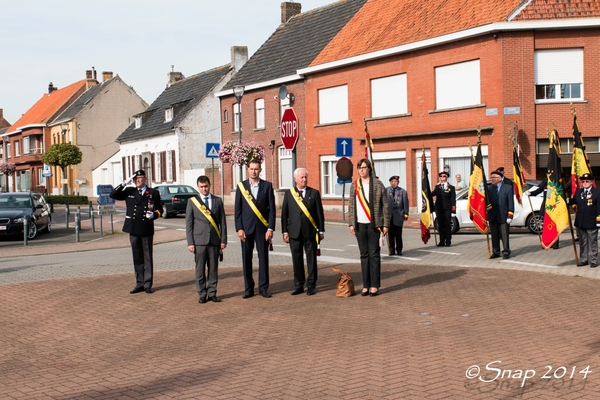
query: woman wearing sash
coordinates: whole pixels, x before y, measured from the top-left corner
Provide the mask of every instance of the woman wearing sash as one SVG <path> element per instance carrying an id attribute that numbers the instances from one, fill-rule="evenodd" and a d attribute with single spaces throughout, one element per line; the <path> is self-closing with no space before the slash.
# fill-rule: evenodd
<path id="1" fill-rule="evenodd" d="M 381 233 L 387 235 L 390 219 L 386 188 L 382 182 L 373 176 L 371 163 L 368 159 L 364 158 L 357 163 L 359 178 L 352 183 L 350 190 L 349 220 L 350 232 L 357 238 L 360 254 L 363 283 L 362 296 L 376 296 L 379 290 L 381 265 L 379 240 Z"/>

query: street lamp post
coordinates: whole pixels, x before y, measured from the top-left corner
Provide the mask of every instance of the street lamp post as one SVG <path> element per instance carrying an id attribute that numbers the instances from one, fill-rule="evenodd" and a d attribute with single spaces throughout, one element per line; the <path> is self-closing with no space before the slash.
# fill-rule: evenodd
<path id="1" fill-rule="evenodd" d="M 239 134 L 238 141 L 241 145 L 242 137 L 242 130 L 241 107 L 241 100 L 243 96 L 245 88 L 243 85 L 235 85 L 233 88 L 233 92 L 236 98 L 238 106 L 238 114 L 237 114 Z M 243 167 L 241 164 L 239 167 L 239 182 L 242 182 L 243 178 Z"/>

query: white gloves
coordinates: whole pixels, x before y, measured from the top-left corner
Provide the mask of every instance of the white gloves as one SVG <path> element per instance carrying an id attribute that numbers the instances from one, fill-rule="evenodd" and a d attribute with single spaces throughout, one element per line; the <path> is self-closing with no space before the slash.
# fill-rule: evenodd
<path id="1" fill-rule="evenodd" d="M 510 224 L 512 222 L 512 218 L 507 218 L 507 224 Z"/>
<path id="2" fill-rule="evenodd" d="M 149 221 L 150 220 L 154 219 L 154 212 L 152 211 L 147 211 L 146 213 L 146 217 Z"/>
<path id="3" fill-rule="evenodd" d="M 122 183 L 123 186 L 126 186 L 133 181 L 133 179 L 137 176 L 134 174 Z"/>
<path id="4" fill-rule="evenodd" d="M 523 195 L 530 196 L 530 192 L 531 191 L 527 190 L 523 193 Z"/>

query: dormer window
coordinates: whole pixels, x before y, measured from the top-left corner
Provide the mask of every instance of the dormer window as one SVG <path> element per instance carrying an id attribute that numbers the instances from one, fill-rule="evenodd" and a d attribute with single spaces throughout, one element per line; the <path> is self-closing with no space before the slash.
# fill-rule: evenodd
<path id="1" fill-rule="evenodd" d="M 173 109 L 172 107 L 165 110 L 165 122 L 169 122 L 172 121 L 173 117 Z"/>
<path id="2" fill-rule="evenodd" d="M 135 119 L 135 129 L 139 129 L 142 125 L 142 117 L 140 116 L 136 116 Z"/>

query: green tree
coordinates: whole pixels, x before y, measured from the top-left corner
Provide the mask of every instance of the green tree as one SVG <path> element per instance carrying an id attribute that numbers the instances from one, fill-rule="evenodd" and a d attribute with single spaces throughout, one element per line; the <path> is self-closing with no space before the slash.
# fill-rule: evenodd
<path id="1" fill-rule="evenodd" d="M 49 149 L 41 157 L 43 163 L 48 165 L 61 167 L 62 171 L 63 179 L 67 179 L 67 171 L 66 169 L 68 166 L 80 164 L 82 160 L 82 153 L 78 146 L 68 143 L 52 144 Z M 68 195 L 68 184 L 64 183 L 63 186 L 63 194 Z"/>

